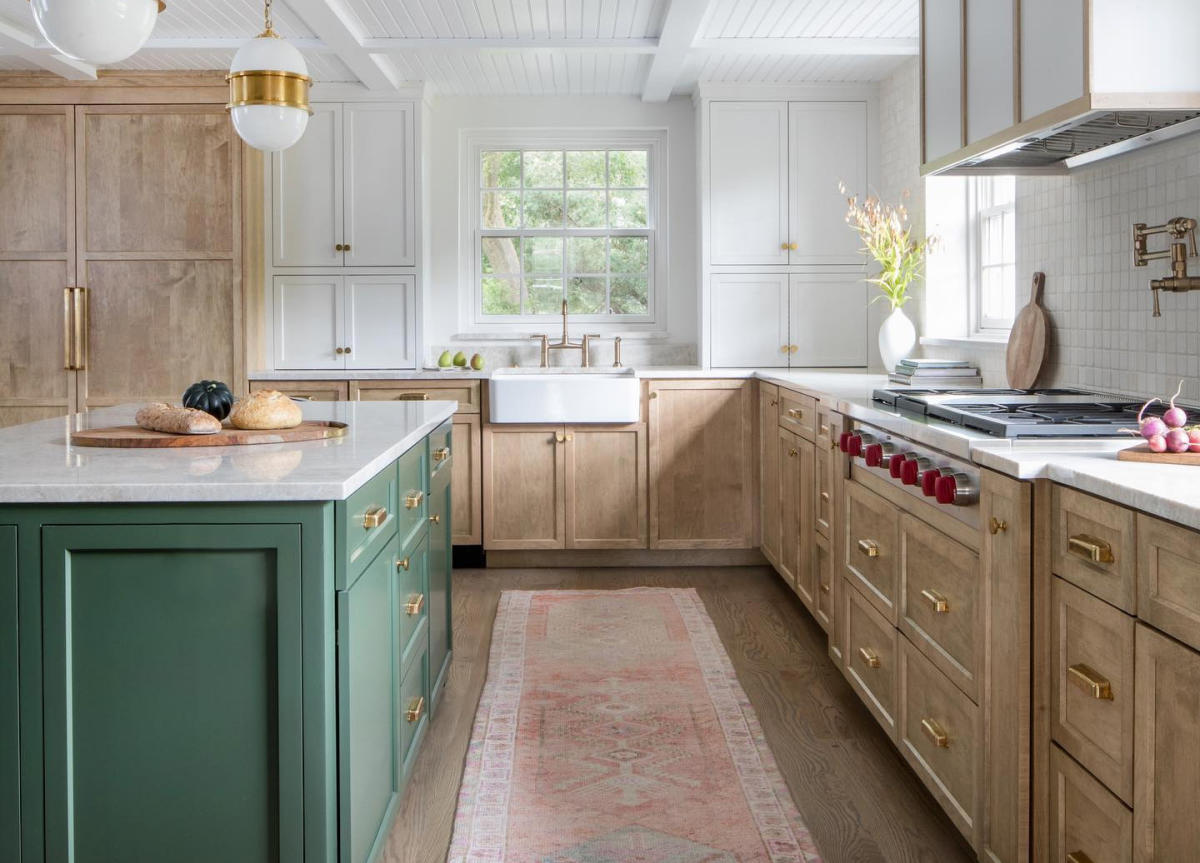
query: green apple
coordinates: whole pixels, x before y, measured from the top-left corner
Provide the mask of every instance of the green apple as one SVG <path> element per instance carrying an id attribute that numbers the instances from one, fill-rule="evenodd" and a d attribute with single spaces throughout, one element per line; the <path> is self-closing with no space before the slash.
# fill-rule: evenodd
<path id="1" fill-rule="evenodd" d="M 470 367 L 474 370 L 478 371 L 484 369 L 484 359 L 479 353 L 475 353 L 471 358 L 470 363 Z"/>
<path id="2" fill-rule="evenodd" d="M 445 350 L 438 356 L 437 365 L 442 368 L 449 368 L 452 364 L 452 356 L 449 350 Z"/>
<path id="3" fill-rule="evenodd" d="M 467 357 L 461 350 L 453 356 L 453 365 L 459 367 L 465 367 L 467 364 Z"/>

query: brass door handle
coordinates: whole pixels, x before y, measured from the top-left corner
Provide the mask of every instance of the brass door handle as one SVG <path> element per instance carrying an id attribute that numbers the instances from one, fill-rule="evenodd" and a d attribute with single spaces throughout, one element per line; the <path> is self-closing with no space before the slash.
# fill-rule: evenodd
<path id="1" fill-rule="evenodd" d="M 425 697 L 419 696 L 410 701 L 405 713 L 405 718 L 407 722 L 412 723 L 418 722 L 425 710 Z"/>
<path id="2" fill-rule="evenodd" d="M 934 613 L 941 614 L 946 613 L 950 610 L 947 598 L 936 590 L 930 589 L 925 589 L 921 591 L 921 597 L 927 601 L 931 607 Z"/>
<path id="3" fill-rule="evenodd" d="M 1007 521 L 991 517 L 989 525 L 989 530 L 992 535 L 996 535 L 1007 530 L 1008 526 Z"/>
<path id="4" fill-rule="evenodd" d="M 860 539 L 857 543 L 858 550 L 870 558 L 877 558 L 880 554 L 880 549 L 878 543 L 873 540 L 867 539 Z"/>
<path id="5" fill-rule="evenodd" d="M 368 508 L 362 518 L 362 524 L 365 529 L 373 529 L 378 527 L 386 521 L 388 514 L 386 507 L 375 505 Z"/>
<path id="6" fill-rule="evenodd" d="M 442 447 L 435 450 L 432 454 L 433 460 L 436 462 L 441 462 L 446 460 L 450 457 L 451 451 L 449 447 Z"/>
<path id="7" fill-rule="evenodd" d="M 429 521 L 435 525 L 440 524 L 441 519 L 439 514 L 434 514 L 429 517 Z"/>
<path id="8" fill-rule="evenodd" d="M 1082 663 L 1068 666 L 1067 673 L 1067 680 L 1098 700 L 1113 700 L 1113 694 L 1109 680 L 1105 678 L 1089 666 Z"/>
<path id="9" fill-rule="evenodd" d="M 409 616 L 415 616 L 420 614 L 423 608 L 425 601 L 425 595 L 421 593 L 410 595 L 405 605 L 405 613 Z"/>
<path id="10" fill-rule="evenodd" d="M 1077 534 L 1068 538 L 1068 550 L 1077 556 L 1094 563 L 1112 563 L 1115 559 L 1113 555 L 1111 546 L 1108 542 L 1088 534 Z"/>
<path id="11" fill-rule="evenodd" d="M 405 497 L 404 502 L 406 509 L 414 509 L 419 507 L 424 497 L 424 491 L 410 491 Z"/>
<path id="12" fill-rule="evenodd" d="M 921 721 L 921 726 L 924 733 L 934 745 L 940 748 L 948 748 L 950 744 L 949 736 L 945 730 L 937 721 L 931 718 L 923 718 Z"/>
<path id="13" fill-rule="evenodd" d="M 425 392 L 408 392 L 397 395 L 394 400 L 411 401 L 425 401 L 430 399 L 429 394 Z"/>
<path id="14" fill-rule="evenodd" d="M 410 571 L 410 557 L 405 557 L 396 561 L 396 566 L 397 570 Z"/>
<path id="15" fill-rule="evenodd" d="M 1080 849 L 1076 851 L 1067 853 L 1065 859 L 1066 863 L 1093 863 L 1092 858 Z"/>
<path id="16" fill-rule="evenodd" d="M 881 664 L 879 657 L 875 651 L 865 647 L 860 647 L 858 652 L 864 663 L 871 668 L 879 668 Z"/>

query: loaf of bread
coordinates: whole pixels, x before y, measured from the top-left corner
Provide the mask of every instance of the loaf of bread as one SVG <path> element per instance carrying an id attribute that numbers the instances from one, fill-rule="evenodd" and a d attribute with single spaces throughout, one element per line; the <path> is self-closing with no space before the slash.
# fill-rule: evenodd
<path id="1" fill-rule="evenodd" d="M 260 390 L 235 403 L 229 417 L 231 424 L 238 429 L 282 429 L 295 427 L 303 421 L 302 413 L 298 405 L 285 394 L 274 390 Z"/>
<path id="2" fill-rule="evenodd" d="M 153 403 L 142 407 L 134 417 L 138 426 L 145 429 L 169 433 L 199 435 L 216 433 L 222 430 L 221 422 L 206 412 L 190 408 L 159 403 Z"/>

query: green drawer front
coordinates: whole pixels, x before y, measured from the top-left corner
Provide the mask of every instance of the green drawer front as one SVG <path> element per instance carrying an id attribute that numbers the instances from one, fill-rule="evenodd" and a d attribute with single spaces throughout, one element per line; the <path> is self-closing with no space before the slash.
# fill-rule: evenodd
<path id="1" fill-rule="evenodd" d="M 420 653 L 420 647 L 426 646 L 428 629 L 424 626 L 429 614 L 428 575 L 428 541 L 423 537 L 421 542 L 411 551 L 399 557 L 396 565 L 399 605 L 399 638 L 401 667 L 407 674 L 413 661 Z"/>
<path id="2" fill-rule="evenodd" d="M 347 568 L 346 584 L 352 583 L 365 566 L 374 559 L 390 537 L 394 535 L 400 522 L 402 505 L 398 495 L 397 477 L 394 469 L 390 466 L 370 480 L 339 506 L 344 531 Z"/>
<path id="3" fill-rule="evenodd" d="M 452 423 L 448 421 L 429 435 L 430 469 L 430 478 L 435 476 L 450 465 L 452 453 Z"/>
<path id="4" fill-rule="evenodd" d="M 397 774 L 402 777 L 407 777 L 417 752 L 417 748 L 429 721 L 429 672 L 427 651 L 423 650 L 417 658 L 416 662 L 407 670 L 400 687 L 401 697 L 399 707 L 400 745 L 398 751 Z"/>
<path id="5" fill-rule="evenodd" d="M 424 526 L 428 511 L 428 486 L 426 480 L 426 448 L 423 441 L 408 451 L 398 460 L 396 474 L 398 478 L 399 500 L 398 526 L 402 548 L 409 546 L 415 536 Z"/>

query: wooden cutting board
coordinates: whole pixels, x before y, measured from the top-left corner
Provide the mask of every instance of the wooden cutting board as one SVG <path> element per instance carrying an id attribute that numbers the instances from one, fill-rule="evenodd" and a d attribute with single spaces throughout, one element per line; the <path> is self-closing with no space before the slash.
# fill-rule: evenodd
<path id="1" fill-rule="evenodd" d="M 1118 460 L 1162 464 L 1187 465 L 1200 465 L 1200 453 L 1172 453 L 1168 452 L 1158 453 L 1151 452 L 1146 444 L 1133 447 L 1118 451 Z"/>
<path id="2" fill-rule="evenodd" d="M 1045 280 L 1044 272 L 1034 272 L 1033 277 L 1030 301 L 1019 311 L 1013 325 L 1007 346 L 1006 365 L 1008 384 L 1012 389 L 1033 389 L 1045 357 L 1048 325 L 1045 312 L 1039 303 Z"/>
<path id="3" fill-rule="evenodd" d="M 135 425 L 90 429 L 72 433 L 70 437 L 72 445 L 85 447 L 138 448 L 196 447 L 232 446 L 306 441 L 341 437 L 347 434 L 347 424 L 333 421 L 304 421 L 298 426 L 287 429 L 265 430 L 244 430 L 227 427 L 215 434 L 201 435 L 176 434 L 147 430 Z"/>

